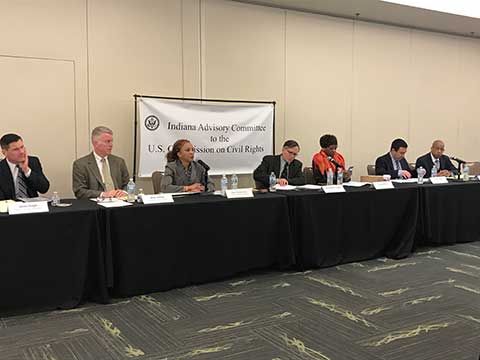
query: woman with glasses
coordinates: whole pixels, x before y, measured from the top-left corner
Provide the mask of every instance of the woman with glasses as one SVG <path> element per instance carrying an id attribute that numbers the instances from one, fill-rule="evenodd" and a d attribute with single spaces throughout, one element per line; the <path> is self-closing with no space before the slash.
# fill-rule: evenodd
<path id="1" fill-rule="evenodd" d="M 260 165 L 254 171 L 253 175 L 257 188 L 269 188 L 269 175 L 273 172 L 277 179 L 277 183 L 282 186 L 289 185 L 305 185 L 305 179 L 302 170 L 302 162 L 296 159 L 297 156 L 300 150 L 299 144 L 294 140 L 287 140 L 284 144 L 280 155 L 268 155 L 264 157 Z"/>

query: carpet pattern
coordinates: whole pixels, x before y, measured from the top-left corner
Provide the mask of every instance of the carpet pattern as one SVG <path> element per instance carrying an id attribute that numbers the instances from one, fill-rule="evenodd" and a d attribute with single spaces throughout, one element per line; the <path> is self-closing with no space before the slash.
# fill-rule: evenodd
<path id="1" fill-rule="evenodd" d="M 298 273 L 258 273 L 226 281 L 117 300 L 109 305 L 88 304 L 76 309 L 0 318 L 0 360 L 9 360 L 197 359 L 260 360 L 312 359 L 316 360 L 353 359 L 406 360 L 478 360 L 480 352 L 480 242 L 440 248 L 425 249 L 401 261 L 381 259 Z"/>

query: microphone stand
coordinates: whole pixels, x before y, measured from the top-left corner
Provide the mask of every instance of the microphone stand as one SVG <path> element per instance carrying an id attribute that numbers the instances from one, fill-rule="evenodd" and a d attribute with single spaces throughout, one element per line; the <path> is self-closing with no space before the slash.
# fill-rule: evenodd
<path id="1" fill-rule="evenodd" d="M 205 173 L 204 182 L 205 183 L 204 188 L 204 192 L 207 193 L 208 191 L 208 170 L 205 169 Z"/>

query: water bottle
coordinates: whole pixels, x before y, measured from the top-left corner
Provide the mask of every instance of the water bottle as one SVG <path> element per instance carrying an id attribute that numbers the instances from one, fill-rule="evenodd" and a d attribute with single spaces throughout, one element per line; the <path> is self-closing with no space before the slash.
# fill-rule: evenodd
<path id="1" fill-rule="evenodd" d="M 53 192 L 53 194 L 51 200 L 51 204 L 52 206 L 56 206 L 60 203 L 60 199 L 58 193 L 59 192 Z"/>
<path id="2" fill-rule="evenodd" d="M 276 176 L 274 172 L 271 172 L 269 179 L 269 188 L 270 192 L 275 192 L 276 190 L 275 186 L 276 186 L 277 181 Z"/>
<path id="3" fill-rule="evenodd" d="M 232 189 L 237 189 L 238 187 L 238 178 L 236 174 L 232 174 L 231 179 L 231 183 Z"/>
<path id="4" fill-rule="evenodd" d="M 140 188 L 137 196 L 137 202 L 139 203 L 143 202 L 143 198 L 144 192 L 142 188 Z"/>
<path id="5" fill-rule="evenodd" d="M 134 180 L 133 182 L 133 178 L 130 178 L 128 183 L 127 186 L 127 201 L 130 202 L 135 202 L 135 194 L 136 186 Z"/>
<path id="6" fill-rule="evenodd" d="M 469 181 L 469 167 L 467 163 L 465 163 L 462 168 L 462 175 L 463 181 Z"/>
<path id="7" fill-rule="evenodd" d="M 333 181 L 334 177 L 333 172 L 331 168 L 329 168 L 327 172 L 327 185 L 333 185 Z"/>
<path id="8" fill-rule="evenodd" d="M 221 192 L 222 196 L 224 196 L 226 195 L 226 191 L 228 188 L 228 179 L 224 173 L 221 179 Z"/>
<path id="9" fill-rule="evenodd" d="M 343 170 L 342 168 L 338 168 L 337 173 L 337 185 L 343 185 Z"/>
<path id="10" fill-rule="evenodd" d="M 434 165 L 431 171 L 431 177 L 436 177 L 438 173 L 438 169 L 437 169 L 436 165 Z"/>
<path id="11" fill-rule="evenodd" d="M 426 171 L 423 167 L 419 167 L 417 170 L 417 180 L 418 184 L 423 184 L 423 179 L 426 173 Z"/>

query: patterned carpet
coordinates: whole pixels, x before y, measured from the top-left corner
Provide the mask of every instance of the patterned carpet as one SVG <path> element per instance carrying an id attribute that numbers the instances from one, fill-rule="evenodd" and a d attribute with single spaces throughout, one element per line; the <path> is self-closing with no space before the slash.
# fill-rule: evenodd
<path id="1" fill-rule="evenodd" d="M 79 309 L 0 318 L 0 360 L 44 360 L 171 359 L 285 360 L 289 359 L 342 360 L 353 359 L 478 360 L 480 352 L 480 242 L 450 247 L 427 249 L 401 261 L 382 259 L 299 273 L 271 273 L 255 274 L 222 282 L 119 300 L 110 305 L 87 304 Z"/>

